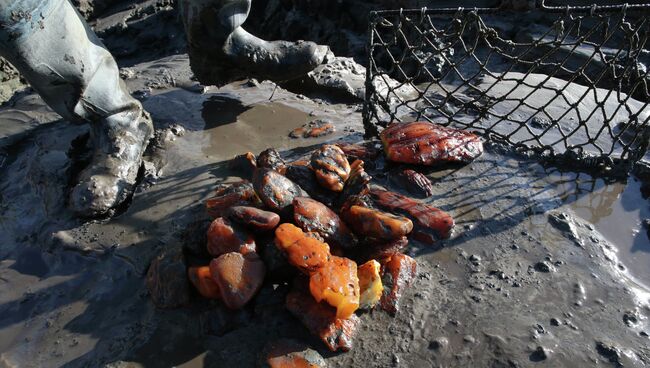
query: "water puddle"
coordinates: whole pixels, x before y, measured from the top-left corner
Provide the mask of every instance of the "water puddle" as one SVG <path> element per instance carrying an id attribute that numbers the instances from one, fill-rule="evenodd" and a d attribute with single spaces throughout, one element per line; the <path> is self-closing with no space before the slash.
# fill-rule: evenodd
<path id="1" fill-rule="evenodd" d="M 618 248 L 618 256 L 620 260 L 629 270 L 632 275 L 647 285 L 650 285 L 650 273 L 647 268 L 650 263 L 650 240 L 646 230 L 643 225 L 644 220 L 650 218 L 650 207 L 648 201 L 643 198 L 641 192 L 641 182 L 632 176 L 627 183 L 616 182 L 607 184 L 603 179 L 593 178 L 585 174 L 565 173 L 553 173 L 546 179 L 557 187 L 565 206 L 569 207 L 581 218 L 591 223 L 604 237 Z"/>
<path id="2" fill-rule="evenodd" d="M 221 159 L 227 159 L 247 151 L 259 152 L 263 148 L 274 147 L 281 151 L 289 148 L 291 144 L 288 134 L 293 129 L 302 125 L 311 119 L 308 113 L 278 102 L 272 102 L 247 106 L 242 105 L 239 100 L 223 98 L 212 98 L 203 104 L 202 116 L 205 122 L 205 129 L 201 134 L 207 134 L 208 138 L 202 148 L 204 154 Z"/>

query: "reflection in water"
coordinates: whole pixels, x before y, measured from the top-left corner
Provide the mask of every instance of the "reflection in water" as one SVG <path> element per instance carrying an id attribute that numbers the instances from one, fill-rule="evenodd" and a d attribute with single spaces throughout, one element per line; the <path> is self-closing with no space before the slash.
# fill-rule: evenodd
<path id="1" fill-rule="evenodd" d="M 617 200 L 626 187 L 625 183 L 614 181 L 607 181 L 602 178 L 594 178 L 587 174 L 582 173 L 564 172 L 555 171 L 551 173 L 547 179 L 548 184 L 556 185 L 562 201 L 571 204 L 571 208 L 579 214 L 585 220 L 595 224 L 612 215 L 613 209 Z"/>
<path id="2" fill-rule="evenodd" d="M 205 130 L 195 133 L 200 135 L 201 149 L 205 155 L 212 158 L 216 161 L 230 159 L 236 155 L 244 153 L 248 151 L 259 152 L 259 147 L 274 147 L 281 151 L 296 145 L 297 141 L 293 141 L 288 137 L 289 132 L 310 120 L 310 114 L 279 102 L 271 102 L 244 106 L 240 100 L 221 95 L 217 95 L 204 102 L 202 110 L 202 116 L 205 123 Z"/>
<path id="3" fill-rule="evenodd" d="M 548 183 L 552 185 L 557 185 L 563 202 L 581 218 L 593 224 L 596 229 L 610 242 L 617 247 L 619 258 L 624 265 L 629 268 L 631 274 L 645 283 L 650 285 L 650 274 L 647 270 L 650 260 L 650 240 L 642 225 L 644 219 L 650 218 L 650 207 L 641 192 L 641 183 L 635 178 L 630 178 L 627 183 L 617 182 L 607 182 L 599 178 L 593 178 L 586 174 L 566 173 L 553 172 L 547 179 Z"/>
<path id="4" fill-rule="evenodd" d="M 204 101 L 202 108 L 201 115 L 205 123 L 205 130 L 236 122 L 238 116 L 251 108 L 242 104 L 241 100 L 223 95 L 216 95 Z"/>

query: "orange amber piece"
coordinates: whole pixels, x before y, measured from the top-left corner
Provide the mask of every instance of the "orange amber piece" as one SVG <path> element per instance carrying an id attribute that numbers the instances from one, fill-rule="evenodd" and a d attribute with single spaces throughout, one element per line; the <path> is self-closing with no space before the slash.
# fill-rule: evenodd
<path id="1" fill-rule="evenodd" d="M 222 255 L 211 261 L 209 268 L 212 276 L 219 288 L 221 297 L 224 303 L 228 308 L 235 309 L 240 309 L 251 300 L 261 287 L 263 282 L 266 270 L 264 264 L 256 253 L 250 253 L 245 255 L 235 252 L 230 252 Z"/>
<path id="2" fill-rule="evenodd" d="M 219 217 L 212 222 L 207 232 L 207 249 L 210 254 L 215 257 L 228 252 L 239 252 L 243 254 L 252 252 L 256 252 L 256 246 L 254 238 L 251 234 L 235 225 L 225 218 Z"/>
<path id="3" fill-rule="evenodd" d="M 478 136 L 469 132 L 426 122 L 411 122 L 407 123 L 394 123 L 389 125 L 380 135 L 387 159 L 391 161 L 410 164 L 433 165 L 448 162 L 469 162 L 482 154 L 483 150 L 482 142 Z"/>
<path id="4" fill-rule="evenodd" d="M 351 169 L 346 157 L 342 150 L 338 147 L 333 145 L 324 145 L 320 148 L 312 153 L 311 160 L 311 167 L 315 174 L 319 184 L 325 188 L 335 192 L 341 192 L 348 177 Z"/>
<path id="5" fill-rule="evenodd" d="M 202 266 L 200 267 L 189 267 L 188 272 L 188 276 L 191 282 L 200 294 L 204 297 L 211 299 L 218 299 L 220 296 L 220 291 L 218 286 L 211 276 L 210 270 L 209 266 Z"/>
<path id="6" fill-rule="evenodd" d="M 397 239 L 407 235 L 413 230 L 413 224 L 411 220 L 405 217 L 398 216 L 363 206 L 353 205 L 343 213 L 343 217 L 351 226 L 356 233 L 370 238 L 388 240 Z"/>
<path id="7" fill-rule="evenodd" d="M 345 319 L 351 316 L 359 307 L 359 280 L 357 274 L 357 266 L 355 262 L 349 259 L 343 257 L 331 256 L 330 261 L 320 268 L 310 276 L 309 288 L 312 295 L 317 302 L 325 301 L 329 304 L 337 309 L 336 317 L 340 319 Z"/>
<path id="8" fill-rule="evenodd" d="M 311 295 L 306 284 L 306 280 L 298 279 L 294 281 L 293 287 L 286 297 L 286 308 L 314 335 L 320 338 L 323 343 L 333 352 L 340 350 L 345 351 L 349 351 L 352 347 L 354 338 L 357 332 L 361 322 L 358 316 L 352 314 L 346 319 L 342 319 L 336 318 L 336 309 L 324 303 L 317 303 Z"/>
<path id="9" fill-rule="evenodd" d="M 401 297 L 411 285 L 417 274 L 417 262 L 409 256 L 401 253 L 397 253 L 389 259 L 382 260 L 383 268 L 383 277 L 384 291 L 380 303 L 380 307 L 392 315 L 395 315 L 399 309 L 399 302 Z"/>
<path id="10" fill-rule="evenodd" d="M 360 296 L 360 308 L 367 309 L 371 309 L 378 303 L 381 298 L 383 290 L 383 286 L 380 273 L 381 269 L 381 265 L 375 260 L 371 260 L 358 267 L 357 272 L 359 280 Z"/>
<path id="11" fill-rule="evenodd" d="M 415 226 L 413 231 L 412 238 L 427 244 L 433 244 L 439 239 L 445 239 L 450 237 L 454 224 L 453 218 L 445 212 L 428 204 L 425 204 L 397 193 L 379 189 L 373 188 L 368 191 L 369 197 L 374 205 L 385 210 L 401 214 L 407 217 L 413 221 Z"/>
<path id="12" fill-rule="evenodd" d="M 329 246 L 320 240 L 310 236 L 294 225 L 289 223 L 283 223 L 275 230 L 275 240 L 276 246 L 284 252 L 287 256 L 289 263 L 298 268 L 303 272 L 308 274 L 322 267 L 330 258 L 330 253 Z"/>

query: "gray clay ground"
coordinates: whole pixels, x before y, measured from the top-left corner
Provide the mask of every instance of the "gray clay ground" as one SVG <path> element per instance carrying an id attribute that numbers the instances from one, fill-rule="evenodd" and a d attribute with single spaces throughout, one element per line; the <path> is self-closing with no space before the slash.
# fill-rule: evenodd
<path id="1" fill-rule="evenodd" d="M 351 352 L 332 355 L 284 309 L 285 284 L 267 282 L 256 299 L 241 312 L 229 312 L 220 305 L 193 298 L 190 306 L 173 310 L 157 310 L 150 301 L 143 280 L 152 259 L 162 251 L 176 252 L 188 245 L 185 232 L 201 212 L 201 203 L 219 183 L 237 180 L 224 163 L 237 154 L 275 147 L 289 157 L 327 141 L 362 139 L 361 105 L 353 99 L 343 103 L 317 99 L 333 92 L 328 89 L 305 97 L 267 83 L 243 81 L 219 89 L 203 87 L 192 81 L 186 55 L 163 57 L 157 53 L 184 48 L 170 0 L 148 0 L 135 7 L 121 6 L 96 22 L 96 29 L 120 61 L 128 60 L 121 74 L 154 118 L 158 136 L 147 157 L 143 178 L 131 202 L 113 218 L 86 222 L 75 219 L 65 206 L 69 186 L 87 154 L 83 137 L 88 128 L 63 122 L 29 89 L 14 96 L 0 108 L 0 367 L 252 367 L 266 342 L 286 336 L 305 341 L 320 352 L 332 367 L 505 367 L 650 366 L 650 305 L 649 240 L 640 222 L 650 216 L 650 208 L 639 192 L 641 183 L 632 177 L 623 183 L 610 183 L 581 174 L 562 172 L 510 154 L 498 146 L 488 146 L 484 155 L 470 165 L 427 171 L 434 182 L 433 204 L 453 214 L 458 224 L 453 238 L 434 248 L 414 245 L 409 249 L 420 265 L 416 282 L 407 292 L 396 318 L 379 311 L 361 315 L 363 323 Z M 283 12 L 279 1 L 268 1 L 268 18 L 257 18 L 257 27 L 268 27 L 270 37 L 317 37 L 354 57 L 362 50 L 363 15 L 372 7 L 366 1 L 354 1 L 356 8 L 333 23 L 335 8 L 327 2 L 295 1 L 297 12 Z M 331 120 L 338 132 L 318 139 L 289 139 L 289 131 L 313 119 Z M 78 1 L 85 15 L 103 13 L 111 1 Z M 328 18 L 300 34 L 313 15 L 300 12 L 313 6 L 322 8 Z M 14 73 L 3 66 L 3 79 L 24 86 Z M 143 37 L 130 43 L 128 37 Z M 332 25 L 344 25 L 336 32 Z"/>

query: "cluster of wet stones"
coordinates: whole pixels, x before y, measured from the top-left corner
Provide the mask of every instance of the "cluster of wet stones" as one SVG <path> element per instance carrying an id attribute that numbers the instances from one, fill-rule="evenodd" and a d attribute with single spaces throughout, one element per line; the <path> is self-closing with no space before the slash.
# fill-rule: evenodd
<path id="1" fill-rule="evenodd" d="M 360 322 L 358 310 L 381 309 L 394 316 L 398 311 L 400 297 L 416 277 L 417 261 L 405 253 L 410 241 L 432 244 L 451 235 L 454 224 L 451 215 L 426 203 L 376 185 L 364 168 L 365 162 L 372 162 L 383 154 L 390 163 L 416 165 L 434 165 L 451 162 L 470 162 L 482 153 L 482 141 L 474 134 L 424 122 L 391 124 L 381 135 L 382 150 L 372 143 L 350 144 L 325 144 L 303 158 L 287 163 L 275 149 L 268 149 L 257 155 L 250 152 L 236 157 L 229 164 L 241 174 L 242 181 L 218 187 L 214 195 L 205 201 L 205 209 L 212 220 L 207 231 L 205 249 L 209 255 L 202 264 L 187 266 L 187 277 L 201 297 L 220 300 L 226 307 L 234 310 L 242 308 L 255 297 L 267 277 L 283 278 L 292 285 L 286 297 L 286 308 L 331 351 L 349 351 Z M 273 367 L 324 366 L 322 358 L 312 350 L 295 341 L 281 340 L 269 345 L 262 355 L 262 365 Z M 390 178 L 416 197 L 425 198 L 432 194 L 432 182 L 411 167 L 394 173 Z M 160 272 L 160 264 L 154 261 L 149 271 L 147 284 L 154 302 L 160 301 L 166 279 Z"/>

